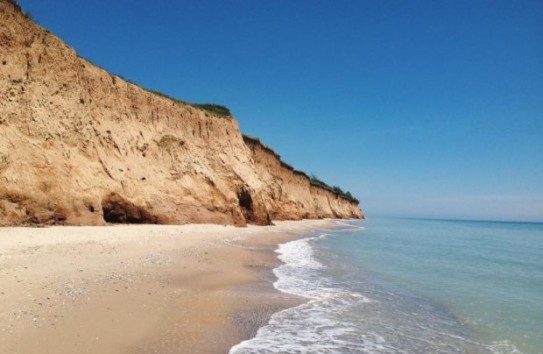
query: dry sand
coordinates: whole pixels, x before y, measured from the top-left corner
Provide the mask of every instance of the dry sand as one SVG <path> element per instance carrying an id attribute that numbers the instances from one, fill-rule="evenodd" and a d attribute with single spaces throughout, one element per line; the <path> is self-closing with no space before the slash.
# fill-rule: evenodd
<path id="1" fill-rule="evenodd" d="M 132 225 L 93 227 L 0 228 L 0 353 L 105 353 L 226 353 L 231 346 L 254 335 L 257 328 L 267 323 L 270 315 L 280 309 L 298 304 L 304 300 L 274 291 L 272 270 L 279 262 L 273 252 L 278 244 L 294 238 L 307 231 L 330 226 L 331 221 L 278 221 L 276 226 L 239 228 L 213 225 L 190 225 L 178 226 Z"/>

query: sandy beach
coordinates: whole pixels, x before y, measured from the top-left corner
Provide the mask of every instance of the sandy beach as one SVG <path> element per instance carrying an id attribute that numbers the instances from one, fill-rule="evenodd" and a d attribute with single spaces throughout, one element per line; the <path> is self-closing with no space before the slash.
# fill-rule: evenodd
<path id="1" fill-rule="evenodd" d="M 278 244 L 297 237 L 308 230 L 329 227 L 331 220 L 277 222 L 276 226 L 239 228 L 214 225 L 161 226 L 157 225 L 123 225 L 94 227 L 0 228 L 0 348 L 6 353 L 226 353 L 231 346 L 254 335 L 256 330 L 268 321 L 270 315 L 278 310 L 298 304 L 304 300 L 276 291 L 272 285 L 274 277 L 271 271 L 279 262 L 274 252 Z"/>

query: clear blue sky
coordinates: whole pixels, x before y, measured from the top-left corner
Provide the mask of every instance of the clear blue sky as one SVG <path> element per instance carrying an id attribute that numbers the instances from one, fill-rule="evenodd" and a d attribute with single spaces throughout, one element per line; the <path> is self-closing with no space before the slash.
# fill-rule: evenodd
<path id="1" fill-rule="evenodd" d="M 239 0 L 147 1 L 19 0 L 22 5 L 42 25 L 65 40 L 84 57 L 139 84 L 191 102 L 212 102 L 228 105 L 238 120 L 243 132 L 258 136 L 279 152 L 288 163 L 356 194 L 369 217 L 379 215 L 543 221 L 543 1 L 466 0 L 410 1 Z"/>

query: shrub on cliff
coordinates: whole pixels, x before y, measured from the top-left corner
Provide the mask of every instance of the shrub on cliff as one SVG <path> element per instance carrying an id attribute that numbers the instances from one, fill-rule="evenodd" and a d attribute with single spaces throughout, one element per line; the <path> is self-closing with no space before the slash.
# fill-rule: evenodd
<path id="1" fill-rule="evenodd" d="M 212 115 L 224 118 L 227 118 L 231 116 L 230 110 L 226 107 L 221 105 L 215 104 L 196 104 L 192 103 L 192 104 L 176 98 L 174 98 L 159 91 L 153 90 L 147 90 L 150 92 L 162 97 L 166 98 L 175 102 L 191 106 L 195 108 L 203 110 L 212 114 Z"/>
<path id="2" fill-rule="evenodd" d="M 331 189 L 331 187 L 323 181 L 319 179 L 316 175 L 312 174 L 310 178 L 311 183 L 315 185 L 316 185 L 329 189 Z"/>
<path id="3" fill-rule="evenodd" d="M 335 186 L 331 189 L 338 195 L 354 203 L 359 204 L 359 200 L 352 196 L 352 194 L 348 191 L 344 192 L 340 187 L 336 186 Z"/>
<path id="4" fill-rule="evenodd" d="M 218 116 L 223 117 L 229 117 L 232 115 L 231 114 L 230 110 L 226 107 L 221 105 L 213 104 L 190 104 L 193 106 L 209 112 Z"/>
<path id="5" fill-rule="evenodd" d="M 336 186 L 332 187 L 323 181 L 319 179 L 316 175 L 312 174 L 310 178 L 310 183 L 317 186 L 327 189 L 339 196 L 345 199 L 358 205 L 359 204 L 359 200 L 353 196 L 350 192 L 344 192 L 340 187 Z"/>

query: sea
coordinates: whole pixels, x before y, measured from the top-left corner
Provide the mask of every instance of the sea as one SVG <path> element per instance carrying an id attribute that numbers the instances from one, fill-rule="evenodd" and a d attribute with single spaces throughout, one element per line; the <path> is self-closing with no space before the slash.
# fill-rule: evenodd
<path id="1" fill-rule="evenodd" d="M 543 223 L 432 220 L 391 218 L 370 218 L 363 221 L 338 222 L 337 227 L 313 232 L 299 239 L 280 245 L 277 252 L 283 264 L 273 270 L 277 278 L 274 286 L 280 291 L 306 298 L 306 303 L 274 314 L 267 325 L 259 329 L 256 336 L 231 348 L 230 354 L 265 353 L 516 353 L 534 354 L 543 352 Z"/>

